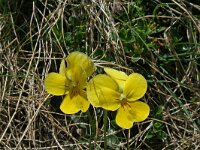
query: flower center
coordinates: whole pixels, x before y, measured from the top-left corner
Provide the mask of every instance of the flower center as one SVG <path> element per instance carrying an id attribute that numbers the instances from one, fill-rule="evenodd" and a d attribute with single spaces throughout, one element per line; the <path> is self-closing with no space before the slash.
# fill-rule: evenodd
<path id="1" fill-rule="evenodd" d="M 70 92 L 69 93 L 71 98 L 74 98 L 72 97 L 76 96 L 80 94 L 80 90 L 78 86 L 73 86 L 75 87 L 70 88 Z"/>
<path id="2" fill-rule="evenodd" d="M 76 83 L 71 81 L 69 85 L 69 90 L 70 98 L 72 98 L 78 95 L 80 95 L 81 91 L 80 86 Z"/>
<path id="3" fill-rule="evenodd" d="M 121 105 L 125 110 L 125 107 L 123 106 L 128 105 L 128 102 L 125 95 L 123 94 L 122 93 L 120 97 Z"/>
<path id="4" fill-rule="evenodd" d="M 122 101 L 127 98 L 126 97 L 124 94 L 121 94 L 120 97 L 120 101 Z"/>

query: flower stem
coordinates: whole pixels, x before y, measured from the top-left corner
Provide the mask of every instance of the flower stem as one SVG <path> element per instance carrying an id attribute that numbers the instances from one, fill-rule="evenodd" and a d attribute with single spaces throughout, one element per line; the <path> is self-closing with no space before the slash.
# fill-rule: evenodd
<path id="1" fill-rule="evenodd" d="M 127 142 L 127 150 L 129 150 L 129 145 L 130 133 L 130 129 L 128 129 Z"/>
<path id="2" fill-rule="evenodd" d="M 90 133 L 91 131 L 90 135 L 89 146 L 89 150 L 92 150 L 92 144 L 91 146 L 92 136 L 92 128 L 93 122 L 92 121 L 92 117 L 89 110 L 88 109 L 87 113 L 89 121 L 90 127 Z"/>
<path id="3" fill-rule="evenodd" d="M 106 138 L 107 130 L 107 110 L 104 110 L 104 115 L 103 119 L 104 125 L 104 150 L 107 150 L 107 136 Z"/>

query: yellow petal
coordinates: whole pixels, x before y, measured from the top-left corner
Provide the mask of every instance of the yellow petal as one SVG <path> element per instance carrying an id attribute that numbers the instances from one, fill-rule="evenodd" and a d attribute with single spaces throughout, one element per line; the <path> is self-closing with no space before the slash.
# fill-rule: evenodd
<path id="1" fill-rule="evenodd" d="M 87 75 L 85 71 L 80 67 L 77 67 L 73 69 L 74 82 L 82 89 L 86 87 L 87 83 Z"/>
<path id="2" fill-rule="evenodd" d="M 119 108 L 116 117 L 116 121 L 117 125 L 121 127 L 126 129 L 130 129 L 133 125 L 134 122 L 139 122 L 143 121 L 148 117 L 150 110 L 149 106 L 145 103 L 140 101 L 135 101 L 137 102 L 128 102 Z"/>
<path id="3" fill-rule="evenodd" d="M 79 67 L 86 72 L 87 77 L 89 77 L 94 71 L 95 70 L 95 66 L 91 59 L 85 54 L 77 51 L 70 53 L 67 57 L 66 59 L 67 63 L 67 68 L 70 68 L 68 69 Z"/>
<path id="4" fill-rule="evenodd" d="M 133 121 L 128 117 L 128 113 L 127 113 L 126 109 L 125 109 L 122 107 L 120 107 L 117 112 L 115 122 L 116 120 L 116 124 L 122 128 L 127 129 L 128 129 L 132 128 L 133 124 Z"/>
<path id="5" fill-rule="evenodd" d="M 98 98 L 99 100 L 99 105 L 103 108 L 107 110 L 113 111 L 117 110 L 120 106 L 121 104 L 119 99 L 120 97 L 120 93 L 117 92 L 111 89 L 107 88 L 99 88 L 98 92 L 99 94 Z"/>
<path id="6" fill-rule="evenodd" d="M 89 108 L 90 104 L 88 100 L 83 97 L 79 95 L 78 94 L 77 99 L 79 103 L 78 104 L 78 109 L 79 107 L 82 112 L 86 112 Z"/>
<path id="7" fill-rule="evenodd" d="M 87 83 L 87 76 L 85 72 L 86 71 L 81 70 L 83 69 L 79 67 L 75 67 L 77 68 L 67 69 L 66 74 L 66 76 L 68 80 L 72 85 L 73 86 L 77 86 L 81 89 L 84 89 L 86 87 Z"/>
<path id="8" fill-rule="evenodd" d="M 65 59 L 62 59 L 59 70 L 59 74 L 66 76 L 65 75 L 66 70 Z"/>
<path id="9" fill-rule="evenodd" d="M 139 122 L 143 121 L 148 117 L 150 110 L 149 106 L 147 106 L 149 105 L 145 103 L 140 101 L 134 101 L 136 102 L 132 102 L 128 103 L 128 106 L 126 107 L 130 107 L 126 110 L 128 110 L 128 114 L 132 117 L 132 121 L 135 122 Z"/>
<path id="10" fill-rule="evenodd" d="M 86 99 L 79 95 L 76 96 L 71 99 L 69 95 L 70 94 L 66 95 L 62 102 L 60 106 L 61 111 L 66 114 L 74 114 L 80 111 L 81 110 L 82 112 L 86 112 L 88 109 L 90 104 Z"/>
<path id="11" fill-rule="evenodd" d="M 117 83 L 113 80 L 109 76 L 100 74 L 100 75 L 95 76 L 94 78 L 89 81 L 87 88 L 87 95 L 88 99 L 93 106 L 97 107 L 101 107 L 105 109 L 113 111 L 114 110 L 118 109 L 120 106 L 120 102 L 119 97 L 120 99 L 120 94 L 118 91 L 118 87 Z"/>
<path id="12" fill-rule="evenodd" d="M 90 80 L 90 84 L 94 84 L 96 87 L 104 87 L 117 91 L 119 88 L 117 83 L 110 77 L 104 74 L 100 74 L 94 77 Z"/>
<path id="13" fill-rule="evenodd" d="M 132 73 L 128 78 L 126 82 L 125 81 L 125 85 L 123 93 L 129 101 L 134 101 L 139 99 L 143 97 L 146 92 L 147 88 L 147 82 L 145 78 L 140 74 L 136 73 Z"/>
<path id="14" fill-rule="evenodd" d="M 112 78 L 117 82 L 121 90 L 123 90 L 125 82 L 128 78 L 128 77 L 124 72 L 120 71 L 110 68 L 104 68 L 104 71 Z"/>
<path id="15" fill-rule="evenodd" d="M 66 84 L 66 80 L 65 76 L 62 75 L 57 73 L 51 73 L 45 78 L 44 83 L 44 85 L 47 92 L 54 95 L 61 96 L 59 95 L 64 95 L 67 91 Z"/>

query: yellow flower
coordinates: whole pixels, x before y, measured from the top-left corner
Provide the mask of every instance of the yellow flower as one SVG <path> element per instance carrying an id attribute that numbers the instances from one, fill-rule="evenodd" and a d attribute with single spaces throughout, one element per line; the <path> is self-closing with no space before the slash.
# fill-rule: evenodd
<path id="1" fill-rule="evenodd" d="M 149 106 L 145 103 L 137 100 L 141 98 L 142 98 L 146 92 L 147 88 L 147 82 L 145 78 L 140 74 L 136 73 L 133 73 L 128 76 L 123 72 L 119 71 L 109 68 L 104 68 L 104 70 L 107 74 L 108 75 L 103 74 L 99 74 L 89 81 L 87 88 L 87 93 L 88 99 L 94 107 L 101 107 L 107 110 L 109 110 L 113 111 L 117 110 L 116 118 L 116 122 L 119 126 L 123 128 L 128 129 L 132 127 L 134 122 L 140 122 L 144 120 L 148 117 L 150 110 Z"/>
<path id="2" fill-rule="evenodd" d="M 94 72 L 95 68 L 94 64 L 90 58 L 87 55 L 80 52 L 75 51 L 68 55 L 66 59 L 67 64 L 67 68 L 65 65 L 65 60 L 62 60 L 61 65 L 60 63 L 59 73 L 54 73 L 56 72 L 49 73 L 47 77 L 45 78 L 44 85 L 47 92 L 51 94 L 59 96 L 64 95 L 66 95 L 63 100 L 60 106 L 61 111 L 64 113 L 68 114 L 72 114 L 76 113 L 80 111 L 85 112 L 88 110 L 90 103 L 88 102 L 85 89 L 86 89 L 87 81 L 88 77 Z"/>

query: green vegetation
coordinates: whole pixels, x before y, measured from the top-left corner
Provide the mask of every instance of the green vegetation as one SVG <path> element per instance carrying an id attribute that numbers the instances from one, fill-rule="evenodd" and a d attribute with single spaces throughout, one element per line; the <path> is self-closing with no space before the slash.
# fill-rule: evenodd
<path id="1" fill-rule="evenodd" d="M 103 110 L 94 108 L 90 105 L 89 113 L 78 113 L 74 115 L 65 115 L 58 109 L 63 98 L 50 95 L 44 89 L 44 79 L 49 72 L 58 72 L 61 59 L 73 51 L 80 51 L 85 53 L 93 59 L 98 68 L 97 73 L 103 73 L 102 67 L 111 67 L 128 73 L 137 72 L 143 75 L 148 81 L 148 90 L 142 100 L 149 104 L 151 109 L 150 115 L 146 121 L 136 124 L 129 130 L 122 129 L 116 125 L 115 120 L 116 112 L 107 112 L 107 148 L 115 150 L 127 149 L 131 150 L 162 149 L 167 150 L 200 149 L 200 52 L 200 6 L 199 1 L 175 0 L 168 1 L 164 0 L 147 1 L 143 0 L 128 1 L 128 0 L 103 1 L 53 0 L 44 1 L 40 0 L 24 1 L 0 0 L 0 7 L 0 129 L 0 149 L 36 149 L 40 150 L 53 149 L 92 149 L 99 150 L 104 148 L 104 141 Z"/>

